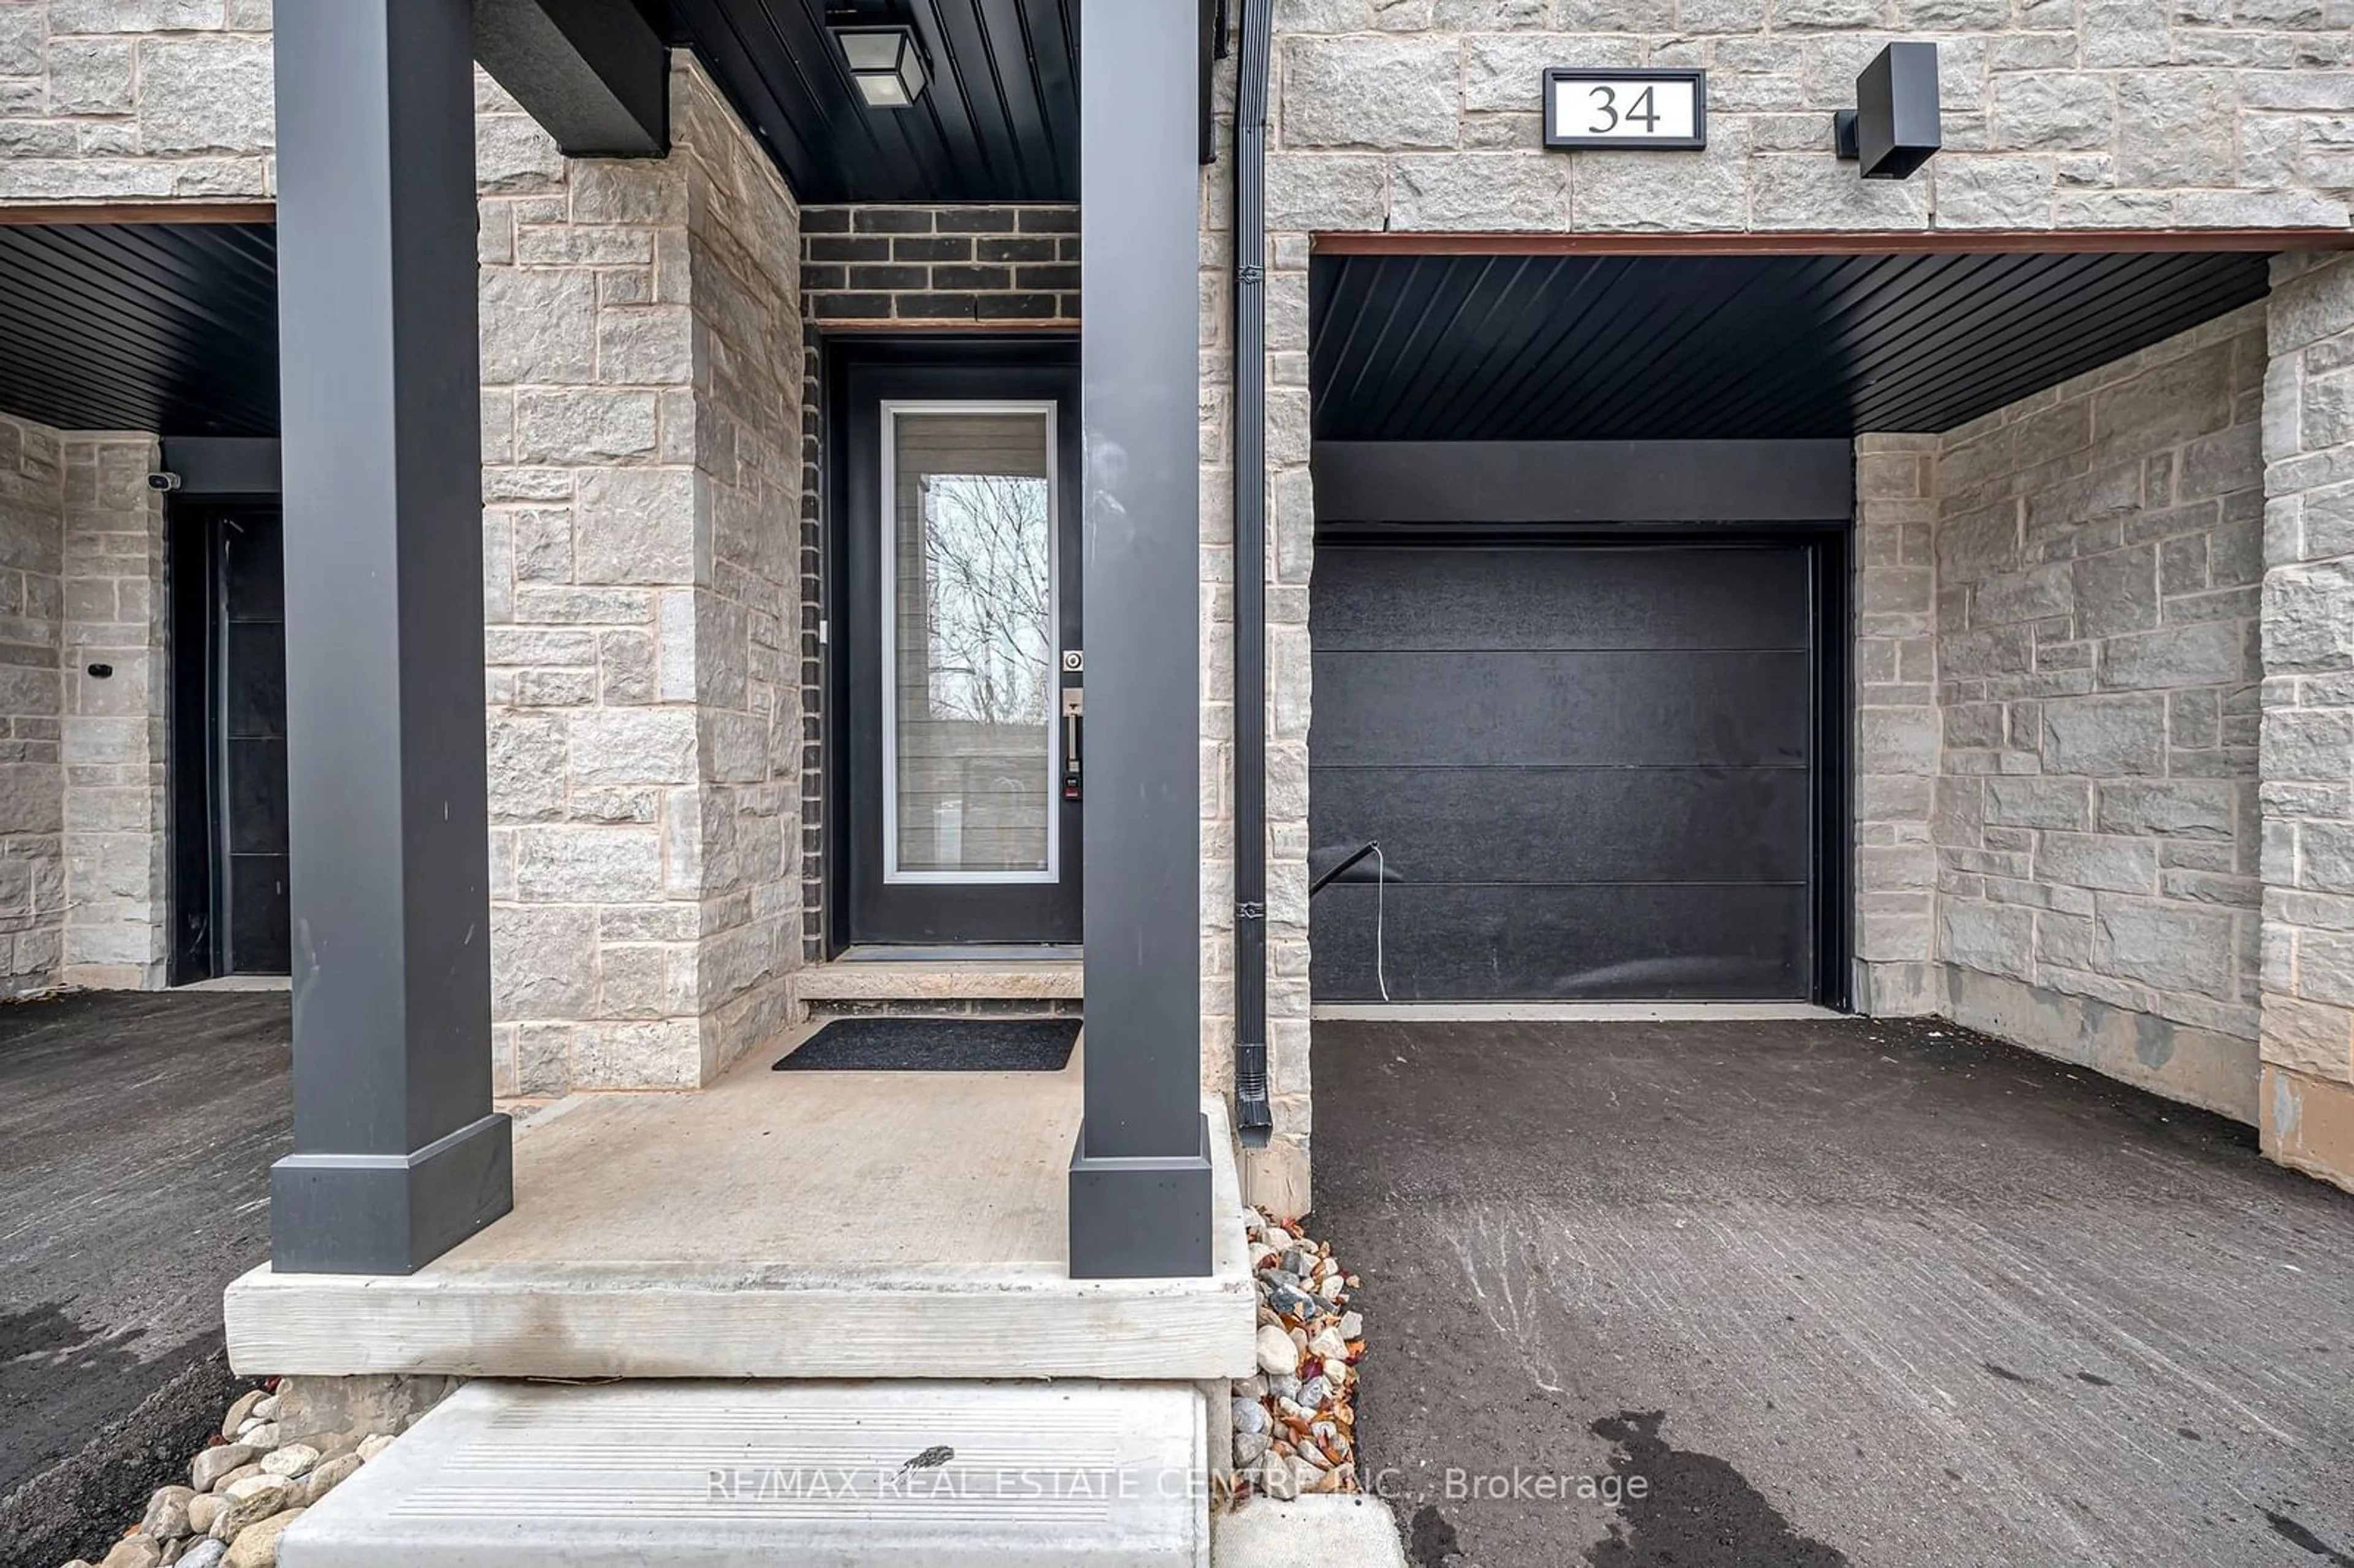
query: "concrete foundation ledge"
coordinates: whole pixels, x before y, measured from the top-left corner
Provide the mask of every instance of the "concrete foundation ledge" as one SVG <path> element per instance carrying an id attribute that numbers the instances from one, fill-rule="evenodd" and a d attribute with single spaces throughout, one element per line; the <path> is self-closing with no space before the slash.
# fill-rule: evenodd
<path id="1" fill-rule="evenodd" d="M 2258 1119 L 2258 1048 L 2255 1040 L 2232 1036 L 1961 966 L 1950 966 L 1946 980 L 1947 1016 L 1963 1025 L 2165 1097 L 2254 1125 Z"/>
<path id="2" fill-rule="evenodd" d="M 2354 1192 L 2354 1086 L 2266 1063 L 2263 1068 L 2261 1143 L 2264 1155 L 2282 1164 Z"/>

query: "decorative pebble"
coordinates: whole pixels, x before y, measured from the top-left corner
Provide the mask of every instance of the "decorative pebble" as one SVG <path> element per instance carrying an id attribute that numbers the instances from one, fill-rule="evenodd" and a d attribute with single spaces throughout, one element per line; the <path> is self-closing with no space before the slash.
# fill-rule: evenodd
<path id="1" fill-rule="evenodd" d="M 1263 1326 L 1258 1331 L 1257 1342 L 1257 1365 L 1271 1376 L 1288 1376 L 1296 1372 L 1299 1363 L 1299 1351 L 1287 1332 L 1279 1326 Z"/>
<path id="2" fill-rule="evenodd" d="M 317 1449 L 307 1445 L 296 1443 L 284 1446 L 264 1456 L 260 1462 L 264 1473 L 292 1479 L 302 1477 L 320 1462 L 321 1455 Z"/>
<path id="3" fill-rule="evenodd" d="M 191 1462 L 191 1485 L 196 1492 L 211 1492 L 222 1478 L 257 1458 L 257 1451 L 243 1443 L 230 1443 L 204 1449 Z"/>
<path id="4" fill-rule="evenodd" d="M 333 1488 L 361 1467 L 362 1461 L 356 1454 L 346 1454 L 323 1461 L 302 1479 L 301 1502 L 305 1507 L 314 1505 Z"/>
<path id="5" fill-rule="evenodd" d="M 292 1484 L 281 1478 L 257 1475 L 235 1485 L 224 1493 L 228 1503 L 211 1529 L 213 1538 L 235 1543 L 246 1530 L 286 1510 L 292 1504 Z"/>
<path id="6" fill-rule="evenodd" d="M 271 1568 L 276 1562 L 281 1539 L 287 1529 L 300 1518 L 303 1510 L 296 1507 L 245 1528 L 234 1540 L 222 1561 L 222 1568 Z"/>
<path id="7" fill-rule="evenodd" d="M 1360 1489 L 1354 1469 L 1352 1390 L 1359 1378 L 1353 1361 L 1363 1351 L 1362 1318 L 1344 1308 L 1354 1280 L 1325 1245 L 1260 1211 L 1246 1219 L 1258 1297 L 1257 1349 L 1260 1373 L 1232 1384 L 1235 1488 L 1281 1500 L 1307 1493 L 1354 1492 Z"/>
<path id="8" fill-rule="evenodd" d="M 255 1388 L 241 1395 L 232 1405 L 221 1423 L 219 1430 L 224 1441 L 234 1440 L 240 1428 L 249 1420 L 256 1419 L 255 1411 L 260 1403 L 268 1396 L 266 1389 Z"/>
<path id="9" fill-rule="evenodd" d="M 99 1568 L 157 1568 L 162 1557 L 161 1548 L 156 1542 L 142 1535 L 131 1535 L 118 1542 L 101 1559 Z"/>
<path id="10" fill-rule="evenodd" d="M 302 1512 L 393 1443 L 391 1435 L 320 1438 L 308 1443 L 278 1444 L 277 1395 L 266 1387 L 242 1393 L 224 1413 L 218 1430 L 269 1441 L 216 1441 L 191 1457 L 188 1486 L 168 1485 L 152 1493 L 143 1515 L 97 1564 L 78 1559 L 65 1568 L 276 1568 L 280 1539 Z M 1262 1431 L 1257 1438 L 1263 1453 L 1269 1436 Z"/>
<path id="11" fill-rule="evenodd" d="M 173 1485 L 159 1489 L 153 1496 L 140 1527 L 141 1532 L 159 1543 L 167 1543 L 191 1534 L 189 1506 L 196 1495 L 190 1487 Z"/>

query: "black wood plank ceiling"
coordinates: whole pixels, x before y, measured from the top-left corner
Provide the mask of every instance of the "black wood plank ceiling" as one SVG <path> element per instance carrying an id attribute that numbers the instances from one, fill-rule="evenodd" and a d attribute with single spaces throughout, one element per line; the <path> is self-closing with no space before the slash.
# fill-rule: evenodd
<path id="1" fill-rule="evenodd" d="M 142 430 L 178 436 L 275 436 L 279 406 L 274 228 L 270 225 L 142 224 L 0 225 L 0 410 L 59 429 Z"/>
<path id="2" fill-rule="evenodd" d="M 1318 438 L 1356 440 L 1787 439 L 1944 430 L 2264 296 L 2267 259 L 2256 253 L 1936 253 L 1893 255 L 1640 257 L 1361 254 L 1319 257 L 1311 279 L 1313 428 Z"/>
<path id="3" fill-rule="evenodd" d="M 670 0 L 672 37 L 697 51 L 726 94 L 766 143 L 802 203 L 1073 201 L 1078 191 L 1077 0 Z M 914 108 L 898 110 L 865 107 L 827 25 L 830 16 L 864 25 L 902 23 L 914 27 L 928 58 L 929 83 Z"/>

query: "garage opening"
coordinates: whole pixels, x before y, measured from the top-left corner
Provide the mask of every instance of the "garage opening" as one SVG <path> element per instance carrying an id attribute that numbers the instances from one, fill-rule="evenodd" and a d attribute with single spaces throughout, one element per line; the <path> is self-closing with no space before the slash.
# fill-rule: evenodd
<path id="1" fill-rule="evenodd" d="M 1840 996 L 1844 661 L 1840 654 L 1852 466 L 1843 442 L 1561 443 L 1497 445 L 1336 443 L 1319 453 L 1320 538 L 1310 605 L 1315 704 L 1310 739 L 1310 842 L 1330 863 L 1366 842 L 1380 847 L 1329 883 L 1313 902 L 1312 991 L 1321 1001 L 1823 1001 Z M 1385 520 L 1341 523 L 1340 514 L 1378 511 Z"/>
<path id="2" fill-rule="evenodd" d="M 1315 259 L 1310 313 L 1317 546 L 1310 610 L 1314 696 L 1309 749 L 1310 876 L 1340 869 L 1311 899 L 1311 993 L 1318 1002 L 1701 1001 L 1850 1004 L 1855 437 L 1871 432 L 1943 432 L 2263 296 L 2265 258 L 2232 253 L 1652 256 L 1396 253 L 1405 237 L 1371 237 Z"/>

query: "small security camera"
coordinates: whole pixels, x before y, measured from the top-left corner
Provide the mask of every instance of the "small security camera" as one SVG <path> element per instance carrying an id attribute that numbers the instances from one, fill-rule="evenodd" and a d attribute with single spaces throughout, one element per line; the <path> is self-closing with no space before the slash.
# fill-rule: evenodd
<path id="1" fill-rule="evenodd" d="M 159 471 L 147 474 L 147 484 L 151 489 L 160 492 L 175 492 L 182 487 L 182 480 L 178 474 L 168 471 Z"/>

